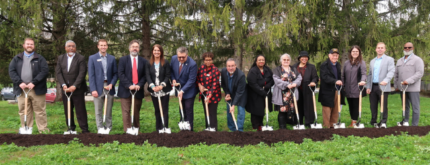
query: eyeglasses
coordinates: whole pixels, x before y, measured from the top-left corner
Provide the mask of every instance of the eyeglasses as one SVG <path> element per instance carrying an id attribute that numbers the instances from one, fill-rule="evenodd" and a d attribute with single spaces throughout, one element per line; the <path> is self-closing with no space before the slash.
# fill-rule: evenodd
<path id="1" fill-rule="evenodd" d="M 178 59 L 183 59 L 187 57 L 185 57 L 178 57 Z"/>
<path id="2" fill-rule="evenodd" d="M 404 49 L 412 49 L 414 47 L 404 47 Z"/>

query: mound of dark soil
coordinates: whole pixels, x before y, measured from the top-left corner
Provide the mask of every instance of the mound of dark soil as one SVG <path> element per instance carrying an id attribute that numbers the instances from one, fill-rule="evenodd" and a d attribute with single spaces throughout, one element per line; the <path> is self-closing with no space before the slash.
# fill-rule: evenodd
<path id="1" fill-rule="evenodd" d="M 252 145 L 258 144 L 262 142 L 269 144 L 286 141 L 292 141 L 296 143 L 302 143 L 304 138 L 312 139 L 314 141 L 319 141 L 330 140 L 333 136 L 335 134 L 342 136 L 356 136 L 373 138 L 382 137 L 388 135 L 399 135 L 403 132 L 408 132 L 406 134 L 422 136 L 427 134 L 430 130 L 430 126 L 425 126 L 421 127 L 393 127 L 385 129 L 368 128 L 360 129 L 329 129 L 313 130 L 309 129 L 305 130 L 278 130 L 270 132 L 195 132 L 183 131 L 178 133 L 166 134 L 158 134 L 157 132 L 140 134 L 136 136 L 124 134 L 122 135 L 101 135 L 90 133 L 91 134 L 68 135 L 29 135 L 7 134 L 0 134 L 0 144 L 7 143 L 7 144 L 14 143 L 19 146 L 25 146 L 44 145 L 64 143 L 66 144 L 76 137 L 85 145 L 93 144 L 110 143 L 114 141 L 118 141 L 121 143 L 134 143 L 138 145 L 142 144 L 146 141 L 152 144 L 157 144 L 158 146 L 175 147 L 183 147 L 195 144 L 204 143 L 208 145 L 225 143 L 237 146 Z"/>

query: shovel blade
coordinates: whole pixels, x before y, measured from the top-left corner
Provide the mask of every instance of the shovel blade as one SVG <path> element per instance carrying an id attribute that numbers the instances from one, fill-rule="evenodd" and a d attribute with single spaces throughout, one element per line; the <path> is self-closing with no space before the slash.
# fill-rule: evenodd
<path id="1" fill-rule="evenodd" d="M 20 129 L 19 127 L 19 134 L 28 134 L 28 135 L 32 134 L 32 130 L 33 128 L 32 127 L 28 127 L 27 130 L 25 127 L 21 127 Z"/>
<path id="2" fill-rule="evenodd" d="M 109 128 L 104 129 L 106 128 L 99 128 L 98 130 L 98 134 L 109 134 L 110 130 Z"/>
<path id="3" fill-rule="evenodd" d="M 209 127 L 205 129 L 205 131 L 214 132 L 216 132 L 215 128 L 213 128 Z"/>
<path id="4" fill-rule="evenodd" d="M 407 122 L 397 122 L 397 126 L 409 126 L 409 123 Z"/>
<path id="5" fill-rule="evenodd" d="M 361 124 L 356 125 L 358 124 L 354 124 L 354 128 L 359 128 L 357 129 L 365 128 L 364 125 L 365 124 L 359 123 Z"/>
<path id="6" fill-rule="evenodd" d="M 136 135 L 137 136 L 139 132 L 139 128 L 135 128 L 134 127 L 130 128 L 127 128 L 127 129 L 126 133 L 132 135 Z"/>
<path id="7" fill-rule="evenodd" d="M 75 131 L 69 130 L 65 132 L 64 131 L 64 135 L 75 135 L 78 133 Z"/>
<path id="8" fill-rule="evenodd" d="M 273 127 L 271 126 L 262 126 L 262 131 L 273 131 Z"/>
<path id="9" fill-rule="evenodd" d="M 167 134 L 171 134 L 171 129 L 169 128 L 162 128 L 164 129 L 160 129 L 159 132 L 160 134 L 164 133 Z"/>
<path id="10" fill-rule="evenodd" d="M 303 125 L 299 125 L 299 124 L 293 127 L 294 130 L 304 130 L 305 128 L 305 126 Z"/>
<path id="11" fill-rule="evenodd" d="M 336 123 L 333 125 L 334 129 L 341 129 L 345 128 L 345 123 L 342 123 L 338 124 L 340 123 Z"/>
<path id="12" fill-rule="evenodd" d="M 318 124 L 313 124 L 309 125 L 311 126 L 311 129 L 322 129 L 322 125 L 317 123 Z"/>
<path id="13" fill-rule="evenodd" d="M 191 128 L 189 122 L 185 121 L 182 121 L 178 123 L 179 129 L 182 130 L 191 130 Z"/>

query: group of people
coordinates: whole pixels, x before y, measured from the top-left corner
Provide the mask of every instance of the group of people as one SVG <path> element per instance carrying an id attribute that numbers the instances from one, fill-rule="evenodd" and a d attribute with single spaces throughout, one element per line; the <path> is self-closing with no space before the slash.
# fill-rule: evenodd
<path id="1" fill-rule="evenodd" d="M 74 93 L 70 98 L 71 106 L 71 119 L 70 128 L 73 132 L 76 127 L 74 120 L 74 109 L 82 133 L 89 133 L 84 94 L 88 86 L 85 80 L 88 67 L 89 87 L 92 95 L 94 104 L 97 128 L 103 128 L 103 107 L 106 106 L 105 126 L 112 129 L 112 114 L 114 87 L 119 79 L 118 97 L 120 97 L 124 132 L 131 127 L 140 128 L 139 114 L 144 96 L 143 86 L 147 83 L 154 107 L 156 120 L 156 130 L 163 129 L 160 108 L 163 112 L 164 126 L 169 128 L 169 94 L 172 89 L 177 88 L 175 92 L 183 106 L 184 120 L 189 122 L 191 132 L 194 127 L 194 103 L 197 93 L 202 104 L 205 116 L 206 128 L 218 129 L 217 116 L 218 103 L 222 101 L 221 87 L 225 95 L 228 128 L 232 131 L 243 131 L 245 116 L 245 108 L 251 115 L 251 122 L 254 129 L 261 131 L 266 107 L 270 110 L 278 111 L 278 121 L 280 129 L 286 129 L 286 125 L 294 115 L 294 109 L 298 108 L 299 118 L 299 123 L 309 126 L 315 119 L 311 88 L 321 81 L 318 101 L 323 105 L 323 126 L 330 129 L 338 118 L 338 110 L 339 106 L 336 102 L 337 97 L 346 97 L 348 102 L 352 121 L 351 126 L 355 123 L 358 117 L 358 108 L 359 86 L 365 86 L 370 99 L 370 108 L 372 112 L 371 124 L 376 123 L 379 98 L 381 91 L 391 92 L 390 81 L 394 76 L 394 86 L 397 90 L 403 85 L 409 85 L 406 92 L 406 114 L 405 123 L 409 121 L 409 105 L 412 104 L 413 114 L 412 125 L 418 125 L 419 115 L 419 100 L 420 80 L 423 75 L 424 67 L 422 59 L 418 56 L 413 54 L 413 43 L 406 43 L 404 47 L 404 56 L 394 66 L 394 59 L 385 54 L 385 43 L 378 43 L 376 48 L 377 56 L 370 62 L 370 73 L 366 77 L 366 64 L 362 58 L 361 48 L 354 46 L 349 50 L 349 59 L 344 63 L 342 72 L 338 61 L 339 53 L 338 49 L 330 49 L 329 58 L 320 65 L 320 80 L 315 65 L 308 63 L 309 55 L 307 51 L 301 51 L 298 58 L 298 63 L 291 65 L 292 60 L 290 54 L 283 54 L 280 58 L 281 65 L 272 70 L 267 66 L 265 57 L 261 55 L 256 57 L 247 76 L 237 67 L 235 59 L 231 58 L 226 61 L 226 67 L 220 71 L 213 63 L 214 53 L 208 52 L 202 54 L 203 64 L 199 67 L 189 55 L 186 47 L 179 47 L 170 62 L 166 59 L 161 45 L 155 44 L 152 48 L 151 57 L 148 61 L 139 55 L 140 46 L 138 40 L 132 40 L 129 44 L 129 54 L 120 58 L 118 66 L 114 56 L 107 53 L 108 45 L 106 40 L 100 39 L 97 45 L 99 52 L 90 56 L 87 63 L 84 56 L 76 53 L 76 43 L 70 40 L 65 43 L 66 54 L 59 55 L 55 69 L 57 81 L 61 86 L 65 115 L 67 124 L 67 93 Z M 13 58 L 9 67 L 9 73 L 14 85 L 14 94 L 18 95 L 19 113 L 21 117 L 21 125 L 24 125 L 24 97 L 21 92 L 25 89 L 30 89 L 27 105 L 27 125 L 32 128 L 33 122 L 33 111 L 39 132 L 49 132 L 45 108 L 46 79 L 49 71 L 47 61 L 39 54 L 35 53 L 34 40 L 30 38 L 26 38 L 23 45 L 24 51 Z M 343 96 L 337 96 L 336 91 L 336 85 L 345 87 Z M 387 118 L 387 95 L 385 95 L 383 123 Z M 237 107 L 238 112 L 236 128 L 231 115 Z M 293 99 L 294 95 L 298 102 L 296 108 Z M 134 97 L 134 115 L 131 109 Z M 109 102 L 104 104 L 105 96 Z"/>

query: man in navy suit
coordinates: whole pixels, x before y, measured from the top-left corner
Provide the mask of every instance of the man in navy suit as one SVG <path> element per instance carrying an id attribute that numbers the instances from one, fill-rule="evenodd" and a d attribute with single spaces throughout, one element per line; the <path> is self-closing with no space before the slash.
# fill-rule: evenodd
<path id="1" fill-rule="evenodd" d="M 195 97 L 198 91 L 196 84 L 197 70 L 197 66 L 195 61 L 188 56 L 188 51 L 186 47 L 181 47 L 177 49 L 177 55 L 172 56 L 170 67 L 171 65 L 171 75 L 172 83 L 174 84 L 178 83 L 182 86 L 181 90 L 177 95 L 181 101 L 183 106 L 185 122 L 186 121 L 190 122 L 191 131 L 193 131 L 193 108 Z"/>
<path id="2" fill-rule="evenodd" d="M 100 39 L 97 46 L 99 50 L 99 52 L 89 57 L 88 65 L 88 69 L 90 89 L 91 93 L 94 98 L 94 102 L 96 119 L 97 128 L 103 128 L 103 109 L 105 97 L 107 97 L 108 101 L 106 109 L 106 116 L 105 120 L 107 128 L 112 129 L 112 112 L 113 100 L 115 92 L 114 88 L 118 78 L 117 71 L 117 67 L 115 57 L 107 53 L 108 45 L 106 40 Z M 110 90 L 109 94 L 106 96 L 103 90 Z"/>
<path id="3" fill-rule="evenodd" d="M 126 132 L 127 128 L 131 128 L 131 114 L 130 114 L 132 98 L 130 91 L 134 92 L 137 91 L 135 95 L 134 116 L 134 127 L 139 128 L 140 125 L 139 120 L 139 113 L 144 95 L 144 89 L 140 90 L 146 82 L 144 69 L 147 64 L 147 60 L 142 57 L 138 56 L 140 46 L 138 40 L 132 40 L 129 44 L 130 55 L 124 56 L 120 58 L 118 68 L 118 75 L 120 80 L 118 88 L 118 95 L 121 99 L 121 105 L 123 120 L 123 124 L 124 132 Z"/>

